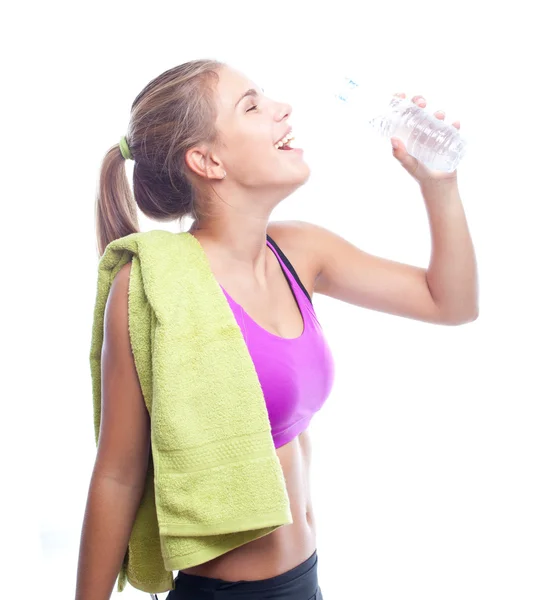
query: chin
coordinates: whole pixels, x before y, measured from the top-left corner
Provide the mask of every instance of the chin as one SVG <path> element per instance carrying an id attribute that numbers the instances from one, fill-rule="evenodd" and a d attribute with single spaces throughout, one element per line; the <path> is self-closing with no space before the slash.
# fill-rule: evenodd
<path id="1" fill-rule="evenodd" d="M 291 194 L 307 182 L 311 173 L 310 167 L 303 161 L 298 167 L 294 167 L 291 171 L 285 170 L 285 172 L 281 172 L 275 183 L 272 179 L 272 185 L 283 190 L 287 196 Z"/>
<path id="2" fill-rule="evenodd" d="M 304 170 L 303 169 L 303 173 L 300 173 L 299 177 L 294 177 L 289 181 L 287 187 L 286 185 L 287 191 L 287 195 L 290 195 L 296 191 L 305 184 L 308 180 L 310 176 L 310 169 Z"/>
<path id="3" fill-rule="evenodd" d="M 298 185 L 300 186 L 305 184 L 308 180 L 310 176 L 311 172 L 311 168 L 307 164 L 303 162 L 301 171 L 299 175 Z"/>

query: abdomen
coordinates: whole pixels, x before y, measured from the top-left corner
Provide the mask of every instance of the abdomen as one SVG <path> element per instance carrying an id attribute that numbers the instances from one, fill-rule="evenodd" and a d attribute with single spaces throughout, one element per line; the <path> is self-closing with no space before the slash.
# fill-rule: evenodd
<path id="1" fill-rule="evenodd" d="M 316 548 L 316 535 L 312 512 L 309 483 L 311 454 L 309 431 L 305 431 L 290 442 L 276 450 L 285 478 L 294 523 L 279 528 L 270 534 L 239 547 L 221 556 L 200 565 L 183 570 L 182 572 L 230 581 L 246 581 L 270 578 L 292 569 L 310 557 Z"/>

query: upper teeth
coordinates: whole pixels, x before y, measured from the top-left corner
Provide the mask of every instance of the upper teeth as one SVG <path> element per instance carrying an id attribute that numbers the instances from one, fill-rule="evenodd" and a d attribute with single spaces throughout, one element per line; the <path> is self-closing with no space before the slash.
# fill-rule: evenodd
<path id="1" fill-rule="evenodd" d="M 294 139 L 293 135 L 290 132 L 288 135 L 283 138 L 278 142 L 274 146 L 278 149 L 287 144 L 289 141 Z"/>

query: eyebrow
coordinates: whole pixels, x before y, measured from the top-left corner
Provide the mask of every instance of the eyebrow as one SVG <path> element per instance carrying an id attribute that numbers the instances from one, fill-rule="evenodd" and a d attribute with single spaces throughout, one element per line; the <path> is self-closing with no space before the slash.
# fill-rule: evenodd
<path id="1" fill-rule="evenodd" d="M 256 97 L 258 97 L 258 92 L 254 89 L 252 88 L 248 90 L 240 97 L 236 103 L 235 108 L 236 108 L 241 101 L 245 98 L 249 96 Z M 261 92 L 264 92 L 263 88 Z"/>

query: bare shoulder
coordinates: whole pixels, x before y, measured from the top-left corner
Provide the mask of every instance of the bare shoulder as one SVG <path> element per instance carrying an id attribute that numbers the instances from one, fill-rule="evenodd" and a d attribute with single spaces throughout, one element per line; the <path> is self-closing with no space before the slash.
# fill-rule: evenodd
<path id="1" fill-rule="evenodd" d="M 271 222 L 268 226 L 267 233 L 278 245 L 292 264 L 309 293 L 312 293 L 321 268 L 320 258 L 318 250 L 318 242 L 322 234 L 323 228 L 307 222 L 294 220 L 296 221 L 279 221 Z"/>
<path id="2" fill-rule="evenodd" d="M 110 293 L 118 294 L 117 293 L 124 295 L 125 291 L 127 292 L 129 284 L 130 274 L 132 265 L 132 261 L 128 261 L 119 269 L 113 280 L 111 284 Z"/>
<path id="3" fill-rule="evenodd" d="M 128 292 L 131 267 L 131 262 L 128 262 L 119 269 L 112 281 L 105 309 L 105 333 L 109 336 L 113 336 L 114 340 L 124 338 L 128 330 L 126 326 L 128 318 Z"/>

